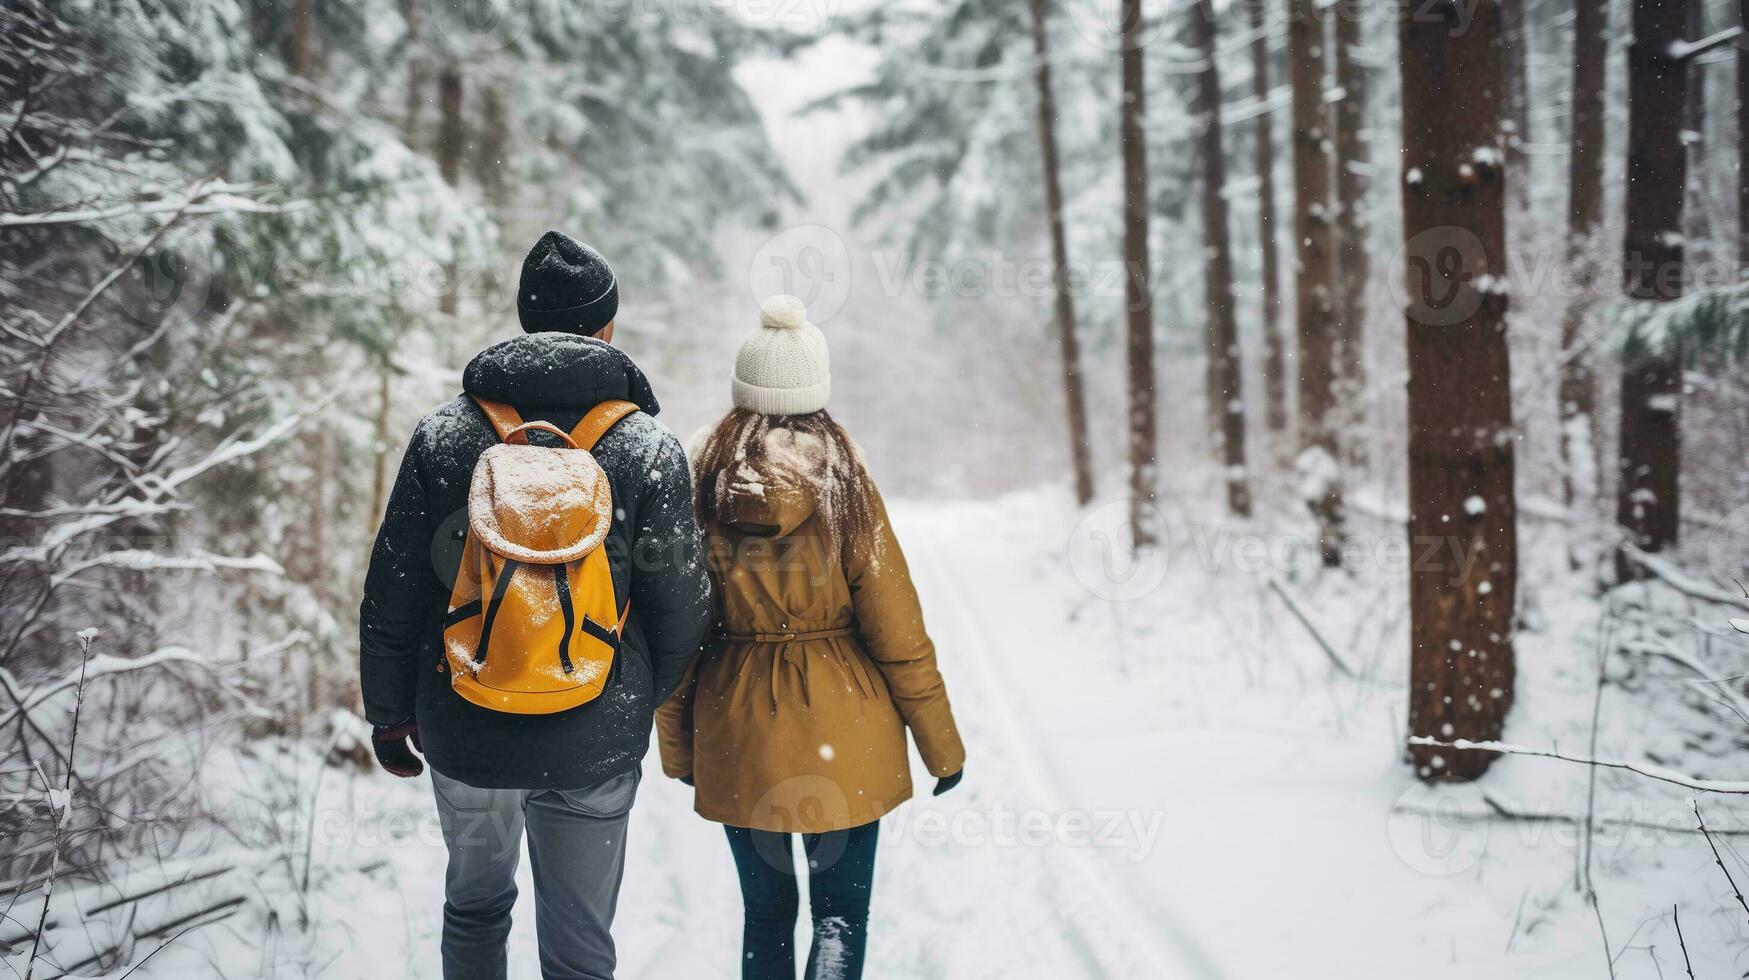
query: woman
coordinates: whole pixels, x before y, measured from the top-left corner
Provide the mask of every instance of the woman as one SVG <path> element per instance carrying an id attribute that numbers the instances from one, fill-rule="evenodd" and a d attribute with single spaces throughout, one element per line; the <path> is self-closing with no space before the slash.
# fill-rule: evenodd
<path id="1" fill-rule="evenodd" d="M 763 305 L 760 325 L 740 346 L 732 387 L 734 408 L 693 451 L 696 509 L 705 533 L 717 605 L 717 631 L 673 698 L 657 713 L 664 771 L 695 786 L 695 811 L 725 826 L 744 897 L 743 979 L 795 978 L 793 937 L 798 901 L 791 837 L 799 833 L 808 859 L 813 936 L 806 977 L 861 977 L 879 819 L 913 794 L 904 738 L 907 727 L 941 794 L 960 780 L 965 755 L 905 561 L 859 451 L 825 409 L 831 385 L 826 340 L 794 296 L 776 296 Z"/>

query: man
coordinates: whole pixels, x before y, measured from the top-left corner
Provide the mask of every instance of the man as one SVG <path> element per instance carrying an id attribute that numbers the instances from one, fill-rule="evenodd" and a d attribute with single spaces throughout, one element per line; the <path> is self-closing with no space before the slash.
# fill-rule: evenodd
<path id="1" fill-rule="evenodd" d="M 360 615 L 362 694 L 378 760 L 392 774 L 410 778 L 424 771 L 416 749 L 431 763 L 440 821 L 448 851 L 442 953 L 446 979 L 503 977 L 519 847 L 526 827 L 536 893 L 536 920 L 542 970 L 547 978 L 612 978 L 616 955 L 609 931 L 623 868 L 626 825 L 650 735 L 653 710 L 671 694 L 700 644 L 708 619 L 708 581 L 699 550 L 687 461 L 676 437 L 653 418 L 659 407 L 644 374 L 611 341 L 619 299 L 614 274 L 597 251 L 550 230 L 527 255 L 516 302 L 525 336 L 494 345 L 475 357 L 463 373 L 464 392 L 423 418 L 410 440 L 372 555 Z M 616 594 L 630 599 L 630 615 L 607 687 L 591 702 L 554 714 L 510 714 L 478 706 L 453 691 L 444 665 L 443 634 L 450 590 L 460 566 L 471 476 L 480 454 L 500 440 L 471 395 L 511 405 L 526 421 L 543 420 L 569 432 L 599 402 L 624 398 L 639 407 L 602 435 L 592 452 L 611 484 L 614 513 L 606 545 Z"/>

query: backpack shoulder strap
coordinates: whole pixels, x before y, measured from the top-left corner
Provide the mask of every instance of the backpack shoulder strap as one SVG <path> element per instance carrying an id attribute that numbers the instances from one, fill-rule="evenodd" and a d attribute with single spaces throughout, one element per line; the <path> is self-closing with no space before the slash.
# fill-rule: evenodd
<path id="1" fill-rule="evenodd" d="M 639 407 L 632 401 L 615 399 L 599 403 L 587 412 L 571 433 L 572 440 L 579 449 L 592 450 L 597 441 L 620 420 L 637 411 Z"/>
<path id="2" fill-rule="evenodd" d="M 509 404 L 490 400 L 475 396 L 470 396 L 485 415 L 501 441 L 505 440 L 511 432 L 523 424 L 523 420 L 515 408 Z"/>

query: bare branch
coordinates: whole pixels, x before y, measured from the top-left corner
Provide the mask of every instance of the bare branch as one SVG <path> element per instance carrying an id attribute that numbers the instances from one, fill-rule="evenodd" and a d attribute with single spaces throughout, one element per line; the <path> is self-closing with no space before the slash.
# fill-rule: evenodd
<path id="1" fill-rule="evenodd" d="M 1503 754 L 1549 758 L 1578 764 L 1629 771 L 1656 780 L 1702 792 L 1737 795 L 1749 795 L 1749 781 L 1706 780 L 1690 777 L 1675 770 L 1649 764 L 1607 759 L 1591 759 L 1567 755 L 1553 750 L 1542 750 L 1499 741 L 1475 741 L 1464 739 L 1443 740 L 1425 736 L 1410 736 L 1406 742 L 1412 745 L 1492 752 Z"/>
<path id="2" fill-rule="evenodd" d="M 1276 579 L 1272 578 L 1268 580 L 1268 588 L 1282 599 L 1289 611 L 1311 636 L 1335 668 L 1344 676 L 1353 677 L 1355 672 L 1324 638 L 1297 604 Z"/>
<path id="3" fill-rule="evenodd" d="M 1723 861 L 1716 843 L 1704 822 L 1704 818 L 1696 800 L 1690 800 L 1691 806 L 1695 813 L 1700 830 L 1710 847 L 1717 863 L 1731 888 L 1732 892 L 1740 906 L 1744 909 L 1746 915 L 1749 915 L 1749 904 Z"/>

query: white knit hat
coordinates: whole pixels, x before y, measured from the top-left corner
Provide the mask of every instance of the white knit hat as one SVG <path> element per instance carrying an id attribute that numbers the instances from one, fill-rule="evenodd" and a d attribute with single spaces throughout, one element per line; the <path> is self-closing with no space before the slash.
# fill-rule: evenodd
<path id="1" fill-rule="evenodd" d="M 831 388 L 828 345 L 822 332 L 807 320 L 804 302 L 793 295 L 778 294 L 763 301 L 759 326 L 744 339 L 737 355 L 731 394 L 736 407 L 768 415 L 802 415 L 825 408 Z"/>

